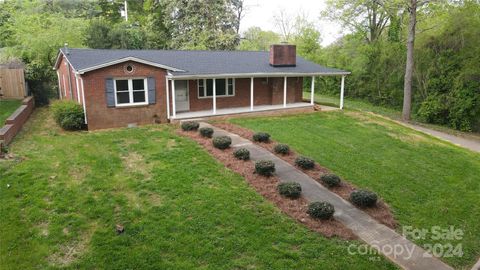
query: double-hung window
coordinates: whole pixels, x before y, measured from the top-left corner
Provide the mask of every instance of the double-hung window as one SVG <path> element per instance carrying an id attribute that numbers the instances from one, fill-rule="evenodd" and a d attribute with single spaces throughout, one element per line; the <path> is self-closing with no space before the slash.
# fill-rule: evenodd
<path id="1" fill-rule="evenodd" d="M 215 79 L 216 96 L 218 97 L 235 96 L 235 78 L 227 78 L 225 79 Z M 213 79 L 198 79 L 198 94 L 199 98 L 206 98 L 213 97 Z"/>
<path id="2" fill-rule="evenodd" d="M 147 83 L 147 78 L 130 78 L 128 79 L 115 79 L 115 101 L 116 106 L 143 105 L 148 104 Z"/>

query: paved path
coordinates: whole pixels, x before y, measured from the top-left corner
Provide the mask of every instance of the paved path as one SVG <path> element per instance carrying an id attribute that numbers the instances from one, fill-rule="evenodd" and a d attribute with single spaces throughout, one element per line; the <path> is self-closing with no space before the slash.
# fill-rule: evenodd
<path id="1" fill-rule="evenodd" d="M 285 161 L 279 158 L 264 148 L 252 143 L 252 142 L 239 136 L 202 122 L 200 126 L 211 126 L 214 130 L 214 136 L 226 135 L 232 138 L 232 148 L 245 147 L 250 151 L 250 156 L 253 161 L 264 159 L 272 160 L 275 164 L 276 168 L 276 174 L 282 182 L 291 181 L 295 181 L 301 184 L 303 196 L 310 202 L 317 201 L 327 201 L 334 205 L 335 209 L 335 213 L 334 217 L 354 232 L 357 236 L 368 244 L 375 247 L 382 253 L 402 268 L 416 270 L 433 269 L 438 270 L 453 269 L 438 259 L 430 256 L 422 249 L 400 235 L 393 230 L 379 223 L 373 219 L 367 214 L 353 206 L 348 202 L 324 187 L 313 179 Z M 395 254 L 389 251 L 393 248 L 398 249 L 402 248 L 404 252 Z M 410 253 L 405 251 L 409 249 Z"/>
<path id="2" fill-rule="evenodd" d="M 453 135 L 443 132 L 434 130 L 424 127 L 416 125 L 410 124 L 403 124 L 411 128 L 433 136 L 450 142 L 461 147 L 477 152 L 480 152 L 480 141 L 475 140 L 473 139 L 469 139 Z"/>
<path id="3" fill-rule="evenodd" d="M 471 270 L 480 270 L 480 258 L 479 261 L 473 266 Z"/>

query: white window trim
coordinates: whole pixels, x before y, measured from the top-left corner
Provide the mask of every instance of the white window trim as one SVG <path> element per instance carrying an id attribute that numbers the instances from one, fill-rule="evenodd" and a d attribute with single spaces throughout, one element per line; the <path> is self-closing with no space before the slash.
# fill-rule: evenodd
<path id="1" fill-rule="evenodd" d="M 115 78 L 113 79 L 114 83 L 114 91 L 115 107 L 127 107 L 136 106 L 147 105 L 149 104 L 148 95 L 148 85 L 147 78 L 143 77 L 128 77 L 124 78 L 118 77 L 120 78 Z M 117 94 L 116 81 L 119 80 L 127 80 L 128 82 L 129 103 L 124 103 L 118 104 L 117 99 Z M 144 81 L 145 102 L 138 102 L 134 103 L 133 100 L 133 80 L 135 80 L 136 79 L 143 79 Z"/>
<path id="2" fill-rule="evenodd" d="M 221 97 L 234 97 L 236 93 L 235 84 L 235 78 L 215 78 L 216 80 L 221 79 L 225 79 L 225 84 L 226 94 L 224 95 L 219 95 L 217 92 L 216 97 L 216 98 Z M 205 79 L 197 79 L 197 98 L 200 99 L 209 99 L 213 98 L 213 94 L 212 96 L 207 96 L 206 82 L 207 78 L 203 78 Z M 230 95 L 228 93 L 228 81 L 229 79 L 233 79 L 232 80 L 233 93 Z M 203 84 L 205 96 L 200 96 L 200 80 L 204 81 L 203 82 Z"/>

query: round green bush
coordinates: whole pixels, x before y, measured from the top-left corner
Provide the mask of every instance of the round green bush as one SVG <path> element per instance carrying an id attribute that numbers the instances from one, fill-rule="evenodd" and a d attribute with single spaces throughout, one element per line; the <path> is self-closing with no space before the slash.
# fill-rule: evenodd
<path id="1" fill-rule="evenodd" d="M 320 179 L 326 186 L 330 187 L 334 187 L 339 186 L 341 181 L 340 177 L 334 174 L 325 174 L 321 176 Z"/>
<path id="2" fill-rule="evenodd" d="M 258 132 L 253 135 L 253 140 L 257 142 L 269 142 L 270 138 L 270 134 L 263 132 Z"/>
<path id="3" fill-rule="evenodd" d="M 232 142 L 231 138 L 228 136 L 218 136 L 213 138 L 212 142 L 215 148 L 222 149 L 222 150 L 227 148 L 230 147 L 230 146 Z"/>
<path id="4" fill-rule="evenodd" d="M 312 218 L 326 220 L 332 218 L 335 211 L 333 205 L 327 202 L 312 202 L 314 203 L 309 204 L 307 212 Z"/>
<path id="5" fill-rule="evenodd" d="M 204 137 L 211 138 L 214 132 L 214 130 L 212 128 L 208 127 L 203 127 L 199 129 L 200 134 Z"/>
<path id="6" fill-rule="evenodd" d="M 234 151 L 233 154 L 235 157 L 236 158 L 240 160 L 249 160 L 250 156 L 250 153 L 248 149 L 244 148 L 239 148 Z"/>
<path id="7" fill-rule="evenodd" d="M 84 118 L 84 114 L 83 107 L 79 104 L 75 102 L 66 100 L 58 101 L 52 103 L 51 107 L 53 114 L 54 119 L 59 126 L 66 130 L 79 130 L 83 129 L 85 125 Z"/>
<path id="8" fill-rule="evenodd" d="M 356 205 L 360 207 L 371 207 L 375 206 L 378 198 L 376 193 L 366 190 L 354 190 L 350 195 L 350 200 Z"/>
<path id="9" fill-rule="evenodd" d="M 184 121 L 186 122 L 182 122 L 181 127 L 183 131 L 196 131 L 199 127 L 199 123 L 195 121 Z"/>
<path id="10" fill-rule="evenodd" d="M 255 163 L 255 172 L 261 175 L 268 176 L 272 176 L 275 171 L 275 165 L 273 161 L 269 160 L 260 160 L 256 162 Z"/>
<path id="11" fill-rule="evenodd" d="M 277 144 L 276 146 L 275 144 L 274 151 L 275 153 L 285 155 L 289 153 L 290 151 L 290 149 L 288 145 L 284 144 Z"/>
<path id="12" fill-rule="evenodd" d="M 299 167 L 303 169 L 313 169 L 315 165 L 314 161 L 312 159 L 302 156 L 300 156 L 295 159 L 295 164 Z"/>
<path id="13" fill-rule="evenodd" d="M 280 195 L 290 198 L 295 199 L 300 197 L 302 189 L 300 184 L 295 182 L 286 182 L 284 183 L 280 183 L 277 187 L 277 189 Z"/>

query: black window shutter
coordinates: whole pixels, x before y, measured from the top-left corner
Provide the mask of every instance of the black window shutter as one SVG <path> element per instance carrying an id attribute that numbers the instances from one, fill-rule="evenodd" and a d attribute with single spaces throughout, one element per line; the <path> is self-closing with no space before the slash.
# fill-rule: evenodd
<path id="1" fill-rule="evenodd" d="M 156 95 L 155 78 L 151 77 L 149 77 L 147 78 L 148 90 L 148 96 L 149 104 L 155 104 L 156 102 Z"/>
<path id="2" fill-rule="evenodd" d="M 107 78 L 105 81 L 105 91 L 106 95 L 107 107 L 115 107 L 115 101 L 114 84 L 114 80 L 111 78 Z"/>

